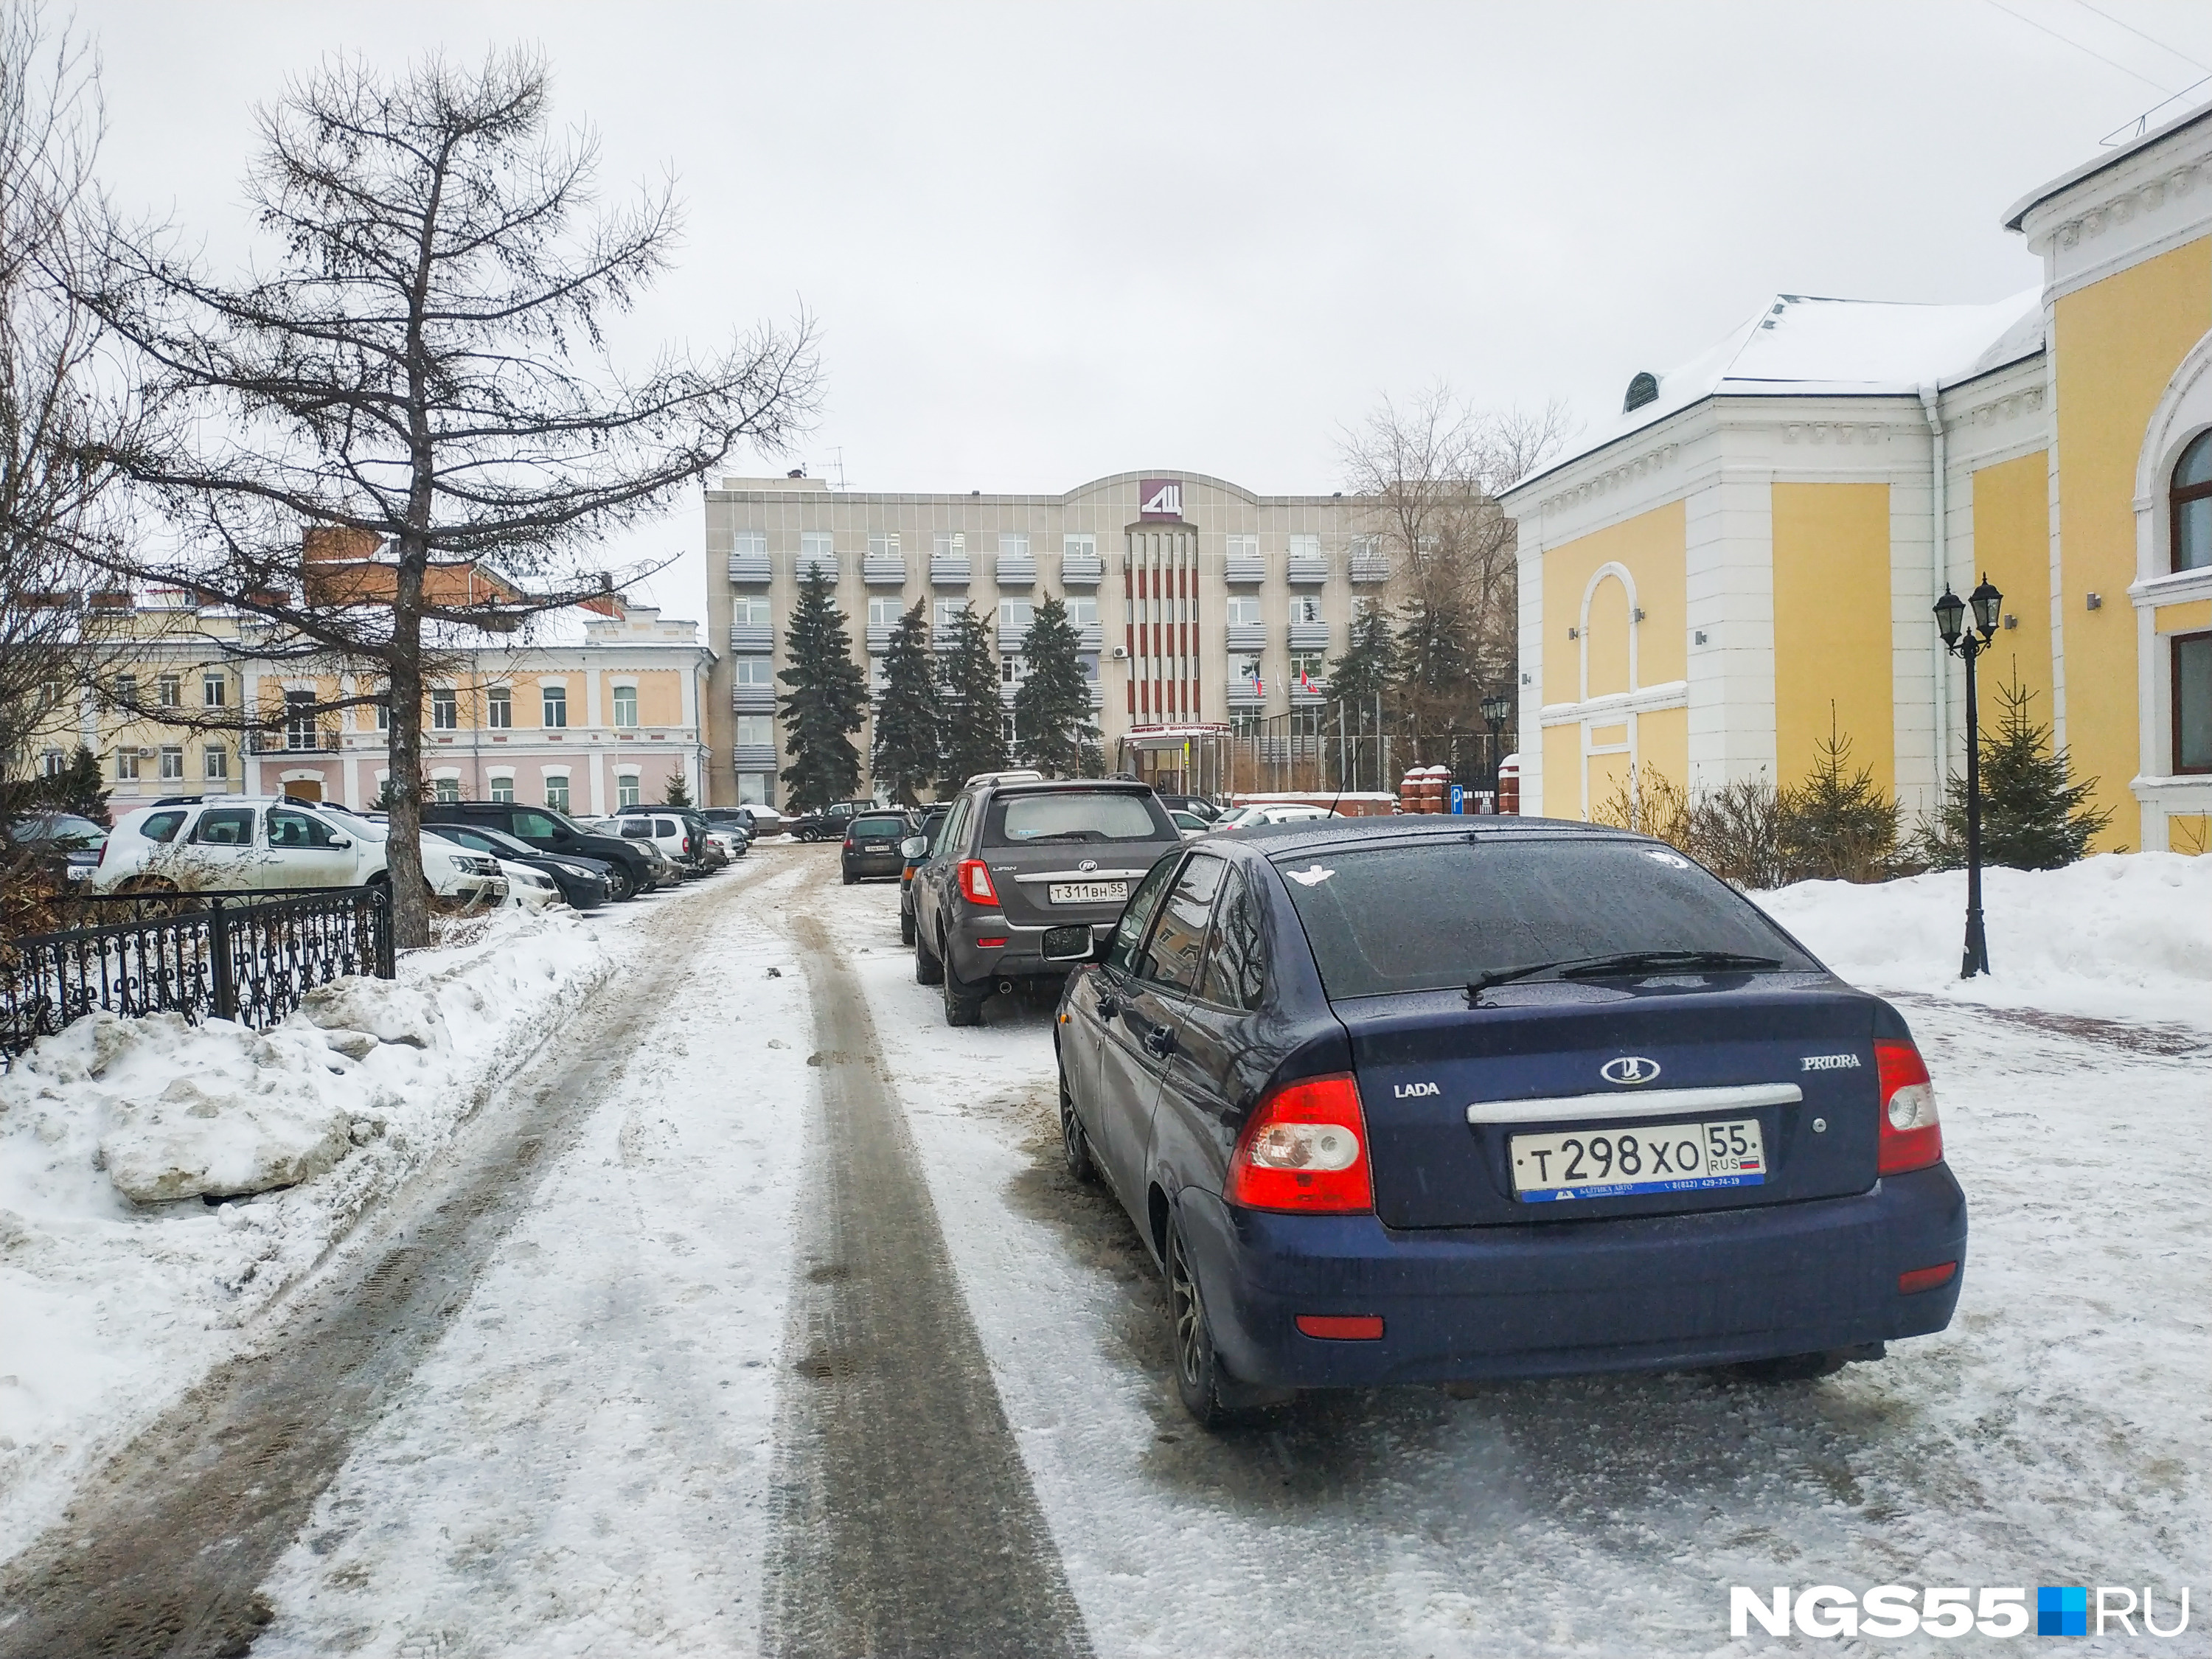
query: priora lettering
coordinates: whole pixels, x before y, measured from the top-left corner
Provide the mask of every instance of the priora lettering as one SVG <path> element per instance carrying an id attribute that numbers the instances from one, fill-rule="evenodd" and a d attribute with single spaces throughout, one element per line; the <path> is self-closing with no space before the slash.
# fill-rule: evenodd
<path id="1" fill-rule="evenodd" d="M 1802 1069 L 1806 1072 L 1860 1068 L 1863 1062 L 1856 1052 L 1822 1055 L 1807 1056 L 1802 1059 Z"/>

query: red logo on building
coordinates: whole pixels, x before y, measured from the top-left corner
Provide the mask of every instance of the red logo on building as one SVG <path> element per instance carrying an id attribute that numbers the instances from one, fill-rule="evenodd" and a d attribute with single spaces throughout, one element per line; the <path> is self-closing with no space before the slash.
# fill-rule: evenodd
<path id="1" fill-rule="evenodd" d="M 1139 481 L 1139 517 L 1143 520 L 1181 520 L 1182 514 L 1182 484 L 1179 479 L 1153 478 Z"/>

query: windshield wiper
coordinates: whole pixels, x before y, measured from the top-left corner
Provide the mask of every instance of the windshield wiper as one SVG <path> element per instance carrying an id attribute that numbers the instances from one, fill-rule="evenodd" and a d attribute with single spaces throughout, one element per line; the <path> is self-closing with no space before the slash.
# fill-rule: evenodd
<path id="1" fill-rule="evenodd" d="M 1091 838 L 1094 832 L 1082 830 L 1073 830 L 1065 831 L 1047 833 L 1028 837 L 1015 844 L 1025 846 L 1068 841 L 1085 842 Z"/>
<path id="2" fill-rule="evenodd" d="M 1607 953 L 1515 966 L 1485 973 L 1468 983 L 1467 990 L 1469 1006 L 1482 1006 L 1482 994 L 1492 987 L 1553 971 L 1563 980 L 1676 969 L 1752 969 L 1782 966 L 1778 958 L 1718 951 L 1646 951 Z"/>

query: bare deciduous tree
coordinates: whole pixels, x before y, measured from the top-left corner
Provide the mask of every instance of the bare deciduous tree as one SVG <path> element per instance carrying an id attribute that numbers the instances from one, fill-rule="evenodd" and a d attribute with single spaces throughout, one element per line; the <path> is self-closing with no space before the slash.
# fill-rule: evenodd
<path id="1" fill-rule="evenodd" d="M 605 571 L 599 538 L 655 511 L 744 445 L 778 450 L 812 405 L 817 374 L 809 325 L 762 328 L 707 362 L 665 355 L 639 379 L 612 365 L 603 329 L 669 265 L 680 220 L 670 188 L 600 213 L 593 191 L 599 147 L 588 131 L 550 137 L 548 70 L 536 55 L 514 51 L 465 70 L 435 58 L 387 80 L 353 60 L 331 61 L 264 109 L 246 193 L 276 252 L 270 270 L 228 286 L 141 237 L 119 238 L 124 277 L 89 294 L 104 319 L 144 356 L 176 441 L 126 454 L 128 469 L 165 504 L 171 538 L 126 559 L 131 574 L 187 586 L 280 626 L 298 652 L 369 673 L 390 705 L 387 753 L 394 780 L 420 775 L 425 675 L 445 623 L 512 629 L 520 617 L 614 590 L 644 570 Z M 420 877 L 416 792 L 392 791 L 390 855 L 399 942 L 427 939 L 427 891 Z M 303 529 L 355 554 L 381 546 L 377 558 L 319 562 L 303 557 Z"/>
<path id="2" fill-rule="evenodd" d="M 82 700 L 96 683 L 106 652 L 86 605 L 99 576 L 94 557 L 113 541 L 109 490 L 117 476 L 102 457 L 136 440 L 137 413 L 129 390 L 103 360 L 100 321 L 73 295 L 100 270 L 99 202 L 92 170 L 103 130 L 95 68 L 82 41 L 48 31 L 38 6 L 17 0 L 0 6 L 0 757 L 9 781 L 0 790 L 0 823 L 40 785 L 21 775 L 36 747 L 77 749 Z"/>
<path id="3" fill-rule="evenodd" d="M 1497 495 L 1554 453 L 1567 434 L 1566 410 L 1556 402 L 1539 410 L 1478 411 L 1440 382 L 1403 404 L 1386 396 L 1358 427 L 1344 430 L 1339 447 L 1347 493 L 1367 502 L 1367 530 L 1392 554 L 1393 574 L 1388 594 L 1399 622 L 1395 703 L 1415 738 L 1414 763 L 1424 761 L 1423 742 L 1480 728 L 1479 704 L 1487 691 L 1509 683 L 1517 658 L 1517 599 L 1513 527 L 1497 506 Z"/>

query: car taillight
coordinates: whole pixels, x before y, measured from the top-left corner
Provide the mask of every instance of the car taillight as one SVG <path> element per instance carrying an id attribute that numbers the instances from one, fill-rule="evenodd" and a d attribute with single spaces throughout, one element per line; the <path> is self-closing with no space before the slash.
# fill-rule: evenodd
<path id="1" fill-rule="evenodd" d="M 687 855 L 694 852 L 692 837 L 687 836 L 683 838 L 682 844 L 682 849 Z"/>
<path id="2" fill-rule="evenodd" d="M 981 860 L 962 860 L 957 866 L 957 884 L 962 896 L 973 904 L 996 906 L 1000 903 L 987 865 Z"/>
<path id="3" fill-rule="evenodd" d="M 1879 1122 L 1878 1173 L 1884 1176 L 1910 1172 L 1941 1164 L 1944 1154 L 1933 1087 L 1921 1054 L 1911 1042 L 1877 1040 L 1875 1051 L 1881 1098 L 1881 1114 Z"/>
<path id="4" fill-rule="evenodd" d="M 1375 1207 L 1363 1109 L 1355 1080 L 1347 1074 L 1301 1080 L 1279 1088 L 1261 1103 L 1239 1137 L 1223 1192 L 1226 1201 L 1247 1208 L 1302 1213 L 1347 1213 L 1370 1212 Z"/>

